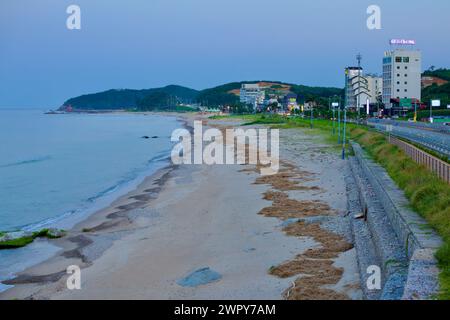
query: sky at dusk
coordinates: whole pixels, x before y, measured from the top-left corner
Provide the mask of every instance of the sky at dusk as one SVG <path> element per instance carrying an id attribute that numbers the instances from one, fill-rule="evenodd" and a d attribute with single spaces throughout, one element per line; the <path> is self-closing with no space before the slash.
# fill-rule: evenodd
<path id="1" fill-rule="evenodd" d="M 319 86 L 344 86 L 344 67 L 356 64 L 355 57 L 359 51 L 363 56 L 363 66 L 367 72 L 380 73 L 383 52 L 389 48 L 389 38 L 415 39 L 423 55 L 423 70 L 432 65 L 439 67 L 450 67 L 450 24 L 448 20 L 450 0 L 425 0 L 316 0 L 312 1 L 290 0 L 73 0 L 0 0 L 0 107 L 32 107 L 55 108 L 71 97 L 114 88 L 142 89 L 177 84 L 197 89 L 202 89 L 233 81 L 256 80 L 277 80 L 291 83 Z M 66 25 L 66 9 L 71 3 L 81 7 L 81 30 L 67 30 Z M 366 25 L 368 5 L 381 6 L 382 30 L 369 30 Z"/>

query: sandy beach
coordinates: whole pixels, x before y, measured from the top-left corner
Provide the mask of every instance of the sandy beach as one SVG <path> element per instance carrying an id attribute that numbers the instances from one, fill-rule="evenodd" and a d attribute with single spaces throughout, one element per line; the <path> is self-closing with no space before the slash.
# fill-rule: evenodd
<path id="1" fill-rule="evenodd" d="M 281 170 L 275 176 L 263 177 L 250 165 L 171 165 L 146 178 L 137 189 L 118 199 L 69 231 L 67 236 L 51 242 L 62 249 L 52 258 L 25 271 L 6 283 L 14 287 L 0 294 L 0 299 L 271 299 L 361 299 L 362 295 L 358 285 L 359 279 L 347 218 L 347 201 L 344 177 L 348 169 L 346 163 L 339 159 L 339 152 L 316 136 L 299 129 L 282 129 L 280 142 Z M 68 290 L 66 268 L 70 265 L 81 266 L 81 290 Z M 217 277 L 200 285 L 185 285 L 189 276 L 206 270 Z M 208 125 L 222 128 L 241 124 L 237 121 L 208 120 Z M 188 124 L 193 122 L 195 115 L 184 116 Z"/>

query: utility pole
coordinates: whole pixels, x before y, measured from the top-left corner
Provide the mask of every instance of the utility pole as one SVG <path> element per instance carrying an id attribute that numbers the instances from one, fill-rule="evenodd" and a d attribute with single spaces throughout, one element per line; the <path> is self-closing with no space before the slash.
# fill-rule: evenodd
<path id="1" fill-rule="evenodd" d="M 310 123 L 310 127 L 312 130 L 313 126 L 313 104 L 311 101 L 311 108 Z"/>

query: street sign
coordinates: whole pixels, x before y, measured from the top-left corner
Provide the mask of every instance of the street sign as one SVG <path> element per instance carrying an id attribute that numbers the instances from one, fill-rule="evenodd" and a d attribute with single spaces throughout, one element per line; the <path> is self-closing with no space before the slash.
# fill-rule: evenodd
<path id="1" fill-rule="evenodd" d="M 387 125 L 386 128 L 387 133 L 388 132 L 392 132 L 393 130 L 393 125 Z"/>
<path id="2" fill-rule="evenodd" d="M 450 109 L 450 105 L 447 105 L 447 109 Z"/>
<path id="3" fill-rule="evenodd" d="M 441 105 L 441 101 L 439 100 L 432 100 L 432 107 L 440 107 Z"/>
<path id="4" fill-rule="evenodd" d="M 405 108 L 412 108 L 412 100 L 408 98 L 404 99 L 400 99 L 400 107 Z"/>
<path id="5" fill-rule="evenodd" d="M 339 107 L 339 103 L 337 102 L 333 102 L 332 105 L 332 107 Z"/>

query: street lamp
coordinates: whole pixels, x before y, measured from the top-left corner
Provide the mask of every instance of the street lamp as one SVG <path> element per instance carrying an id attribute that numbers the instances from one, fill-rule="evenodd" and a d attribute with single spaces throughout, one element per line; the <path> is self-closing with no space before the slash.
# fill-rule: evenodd
<path id="1" fill-rule="evenodd" d="M 429 120 L 431 124 L 433 122 L 432 115 L 432 109 L 433 101 L 431 101 L 430 106 L 430 118 L 429 116 L 430 120 Z"/>
<path id="2" fill-rule="evenodd" d="M 339 106 L 338 109 L 338 144 L 342 143 L 341 142 L 341 106 Z"/>
<path id="3" fill-rule="evenodd" d="M 334 102 L 332 103 L 333 119 L 333 135 L 335 135 L 335 110 L 337 106 L 339 108 L 340 107 L 340 103 L 336 102 Z"/>
<path id="4" fill-rule="evenodd" d="M 342 158 L 344 160 L 345 160 L 345 156 L 346 140 L 346 119 L 347 121 L 346 116 L 346 109 L 344 106 L 344 124 L 343 141 Z"/>
<path id="5" fill-rule="evenodd" d="M 414 118 L 413 122 L 416 123 L 417 121 L 417 102 L 418 101 L 414 100 Z"/>
<path id="6" fill-rule="evenodd" d="M 440 107 L 441 105 L 441 101 L 439 100 L 431 100 L 430 107 L 430 123 L 433 123 L 432 111 L 432 107 Z"/>
<path id="7" fill-rule="evenodd" d="M 335 108 L 334 106 L 332 107 L 333 121 L 332 119 L 333 123 L 333 137 L 335 134 Z"/>

